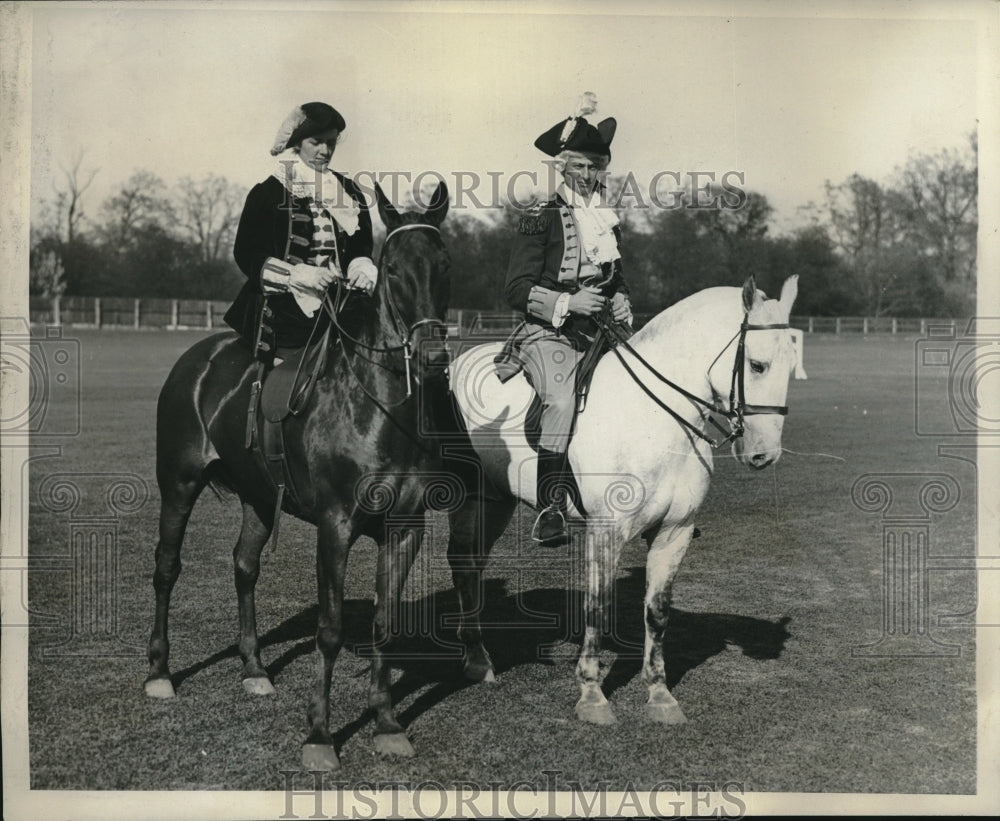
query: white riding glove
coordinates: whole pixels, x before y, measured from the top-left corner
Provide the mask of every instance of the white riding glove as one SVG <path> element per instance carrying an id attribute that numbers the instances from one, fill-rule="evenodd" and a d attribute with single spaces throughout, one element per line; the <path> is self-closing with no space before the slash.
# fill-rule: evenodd
<path id="1" fill-rule="evenodd" d="M 347 278 L 349 286 L 356 289 L 365 291 L 370 296 L 373 292 L 377 282 L 378 274 L 378 269 L 369 257 L 359 257 L 354 259 L 349 263 L 347 271 Z"/>
<path id="2" fill-rule="evenodd" d="M 630 300 L 625 293 L 619 291 L 614 294 L 611 300 L 613 320 L 623 322 L 630 326 L 633 324 L 633 317 Z"/>
<path id="3" fill-rule="evenodd" d="M 308 316 L 313 316 L 321 306 L 327 289 L 337 272 L 328 268 L 320 267 L 301 263 L 291 266 L 288 283 L 289 289 L 302 312 Z"/>

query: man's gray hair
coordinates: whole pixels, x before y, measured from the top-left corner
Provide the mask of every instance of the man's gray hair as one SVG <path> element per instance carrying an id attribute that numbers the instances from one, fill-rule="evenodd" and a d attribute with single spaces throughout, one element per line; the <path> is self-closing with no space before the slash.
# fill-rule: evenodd
<path id="1" fill-rule="evenodd" d="M 602 171 L 607 169 L 610 158 L 606 155 L 589 152 L 583 152 L 571 150 L 564 150 L 555 156 L 555 169 L 562 174 L 569 159 L 582 157 L 589 160 Z"/>

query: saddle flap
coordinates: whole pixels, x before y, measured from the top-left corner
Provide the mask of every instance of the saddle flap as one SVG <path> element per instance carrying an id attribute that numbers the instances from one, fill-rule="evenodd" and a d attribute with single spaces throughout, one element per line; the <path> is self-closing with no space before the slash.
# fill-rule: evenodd
<path id="1" fill-rule="evenodd" d="M 322 365 L 317 359 L 325 352 L 325 344 L 317 344 L 296 352 L 270 371 L 265 377 L 261 395 L 261 412 L 265 420 L 272 422 L 279 422 L 303 407 L 309 396 Z"/>

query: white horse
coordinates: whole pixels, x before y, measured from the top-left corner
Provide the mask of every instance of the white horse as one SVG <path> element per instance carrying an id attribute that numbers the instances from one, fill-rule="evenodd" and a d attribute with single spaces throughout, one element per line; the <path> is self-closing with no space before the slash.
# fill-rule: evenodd
<path id="1" fill-rule="evenodd" d="M 616 719 L 601 687 L 598 660 L 604 612 L 612 590 L 622 546 L 640 533 L 647 543 L 643 677 L 649 689 L 648 716 L 659 723 L 683 723 L 685 715 L 666 686 L 663 643 L 673 580 L 693 536 L 695 516 L 707 493 L 712 471 L 712 439 L 731 440 L 734 457 L 751 468 L 764 468 L 779 459 L 787 388 L 797 358 L 787 323 L 797 291 L 797 276 L 786 279 L 779 299 L 767 299 L 750 278 L 742 288 L 716 286 L 697 293 L 668 308 L 598 363 L 568 451 L 585 518 L 571 501 L 569 514 L 573 530 L 585 528 L 587 572 L 585 635 L 576 671 L 581 693 L 575 712 L 580 719 L 605 725 Z M 501 346 L 497 343 L 477 346 L 458 356 L 452 366 L 452 389 L 491 489 L 484 495 L 470 497 L 451 516 L 450 558 L 461 611 L 458 635 L 466 646 L 465 675 L 473 680 L 493 679 L 492 663 L 482 643 L 479 619 L 483 573 L 491 547 L 507 527 L 519 500 L 535 506 L 537 457 L 525 436 L 525 415 L 536 395 L 522 373 L 502 384 L 493 371 L 493 358 Z M 725 438 L 708 425 L 712 406 L 729 418 L 732 429 Z"/>

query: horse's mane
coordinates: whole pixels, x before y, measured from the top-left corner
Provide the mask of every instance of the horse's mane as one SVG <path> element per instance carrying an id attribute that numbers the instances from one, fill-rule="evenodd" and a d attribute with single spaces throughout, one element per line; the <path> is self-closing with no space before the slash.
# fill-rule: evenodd
<path id="1" fill-rule="evenodd" d="M 704 308 L 710 307 L 707 303 L 713 301 L 717 303 L 712 309 L 717 311 L 724 307 L 730 297 L 738 303 L 741 298 L 741 289 L 733 286 L 713 286 L 693 293 L 671 305 L 654 316 L 634 335 L 633 340 L 639 342 L 649 337 L 665 333 L 683 320 Z"/>

